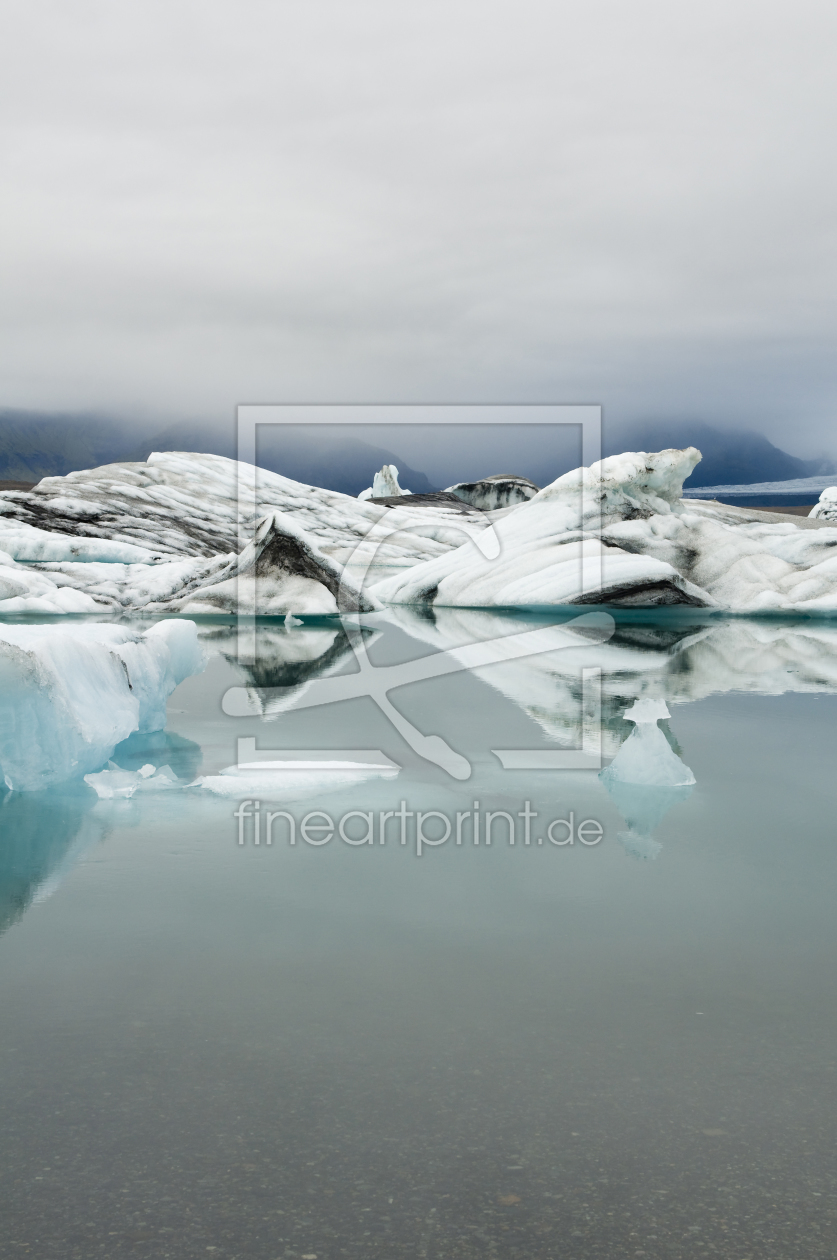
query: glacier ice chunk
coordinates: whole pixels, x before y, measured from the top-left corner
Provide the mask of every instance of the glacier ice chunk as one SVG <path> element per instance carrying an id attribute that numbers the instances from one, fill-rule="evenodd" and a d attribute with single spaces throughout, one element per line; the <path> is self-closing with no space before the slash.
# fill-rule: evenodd
<path id="1" fill-rule="evenodd" d="M 95 790 L 99 799 L 130 799 L 138 792 L 161 791 L 171 790 L 185 786 L 177 777 L 169 766 L 163 766 L 158 769 L 151 764 L 147 764 L 136 771 L 128 771 L 121 769 L 111 761 L 105 770 L 84 776 L 84 781 Z"/>
<path id="2" fill-rule="evenodd" d="M 452 494 L 466 503 L 483 510 L 495 510 L 514 506 L 529 500 L 539 492 L 539 487 L 527 478 L 513 474 L 496 474 L 471 482 L 457 483 L 447 488 L 446 493 Z"/>
<path id="3" fill-rule="evenodd" d="M 385 465 L 374 475 L 372 487 L 361 492 L 357 497 L 362 501 L 374 498 L 399 497 L 412 494 L 409 490 L 401 488 L 398 481 L 398 469 L 394 464 Z"/>
<path id="4" fill-rule="evenodd" d="M 809 518 L 837 521 L 837 486 L 832 486 L 823 490 L 819 497 L 819 501 L 809 513 Z"/>
<path id="5" fill-rule="evenodd" d="M 625 719 L 635 723 L 634 729 L 602 776 L 606 779 L 615 779 L 634 784 L 661 787 L 680 787 L 694 784 L 696 780 L 690 768 L 677 756 L 657 723 L 671 716 L 664 701 L 641 697 L 624 714 Z"/>
<path id="6" fill-rule="evenodd" d="M 166 724 L 166 699 L 183 679 L 201 671 L 206 663 L 194 622 L 168 619 L 143 632 L 112 624 L 0 625 L 0 778 L 11 790 L 32 791 L 97 770 L 112 756 L 115 747 L 135 731 L 160 731 Z"/>

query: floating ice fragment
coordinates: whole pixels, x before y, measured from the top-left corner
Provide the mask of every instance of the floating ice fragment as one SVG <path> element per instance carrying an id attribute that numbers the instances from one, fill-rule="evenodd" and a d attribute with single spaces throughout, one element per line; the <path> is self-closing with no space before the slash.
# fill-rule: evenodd
<path id="1" fill-rule="evenodd" d="M 638 700 L 622 716 L 635 723 L 634 729 L 603 776 L 635 784 L 662 787 L 677 787 L 695 784 L 695 778 L 691 770 L 674 752 L 657 723 L 670 716 L 665 701 L 643 698 Z"/>
<path id="2" fill-rule="evenodd" d="M 692 772 L 674 752 L 657 723 L 671 717 L 664 700 L 641 697 L 622 716 L 636 725 L 610 765 L 599 776 L 628 824 L 628 830 L 617 834 L 628 856 L 643 860 L 654 860 L 663 847 L 654 837 L 654 831 L 672 806 L 690 795 L 695 778 Z"/>
<path id="3" fill-rule="evenodd" d="M 299 798 L 316 791 L 320 793 L 354 785 L 371 778 L 396 778 L 401 768 L 381 753 L 380 759 L 375 761 L 301 759 L 255 761 L 227 767 L 217 775 L 199 778 L 190 786 L 199 787 L 216 795 L 238 799 L 252 797 L 270 800 Z"/>
<path id="4" fill-rule="evenodd" d="M 168 765 L 158 769 L 149 764 L 136 771 L 125 771 L 118 768 L 113 762 L 109 762 L 107 770 L 85 776 L 85 782 L 95 790 L 100 799 L 129 799 L 139 792 L 164 791 L 187 786 L 180 781 Z"/>

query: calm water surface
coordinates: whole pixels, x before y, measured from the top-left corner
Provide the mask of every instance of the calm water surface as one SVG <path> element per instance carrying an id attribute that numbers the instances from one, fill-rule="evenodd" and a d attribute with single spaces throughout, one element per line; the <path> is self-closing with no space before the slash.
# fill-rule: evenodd
<path id="1" fill-rule="evenodd" d="M 471 779 L 460 782 L 415 754 L 369 697 L 289 712 L 310 680 L 354 667 L 343 635 L 329 627 L 261 628 L 254 661 L 238 664 L 232 629 L 207 622 L 201 629 L 213 655 L 205 675 L 185 682 L 171 698 L 167 734 L 132 738 L 115 755 L 124 768 L 169 762 L 184 779 L 234 763 L 238 736 L 255 736 L 263 749 L 381 749 L 403 768 L 398 776 L 275 804 L 299 821 L 306 812 L 429 811 L 535 811 L 529 843 L 509 844 L 500 819 L 490 847 L 452 840 L 417 856 L 412 826 L 402 847 L 396 821 L 385 845 L 289 844 L 280 819 L 271 846 L 238 843 L 237 800 L 182 793 L 100 802 L 85 785 L 6 797 L 0 810 L 0 1102 L 2 1108 L 0 1256 L 453 1259 L 725 1256 L 733 1260 L 836 1256 L 835 1071 L 837 628 L 810 622 L 688 623 L 660 618 L 619 625 L 616 637 L 580 662 L 553 655 L 427 681 L 391 693 L 400 710 L 425 734 L 438 733 L 473 764 Z M 633 728 L 621 715 L 639 694 L 668 700 L 668 742 L 697 780 L 693 789 L 652 784 L 621 797 L 592 771 L 504 770 L 491 750 L 579 744 L 582 721 L 581 668 L 597 656 L 603 673 L 604 752 L 609 761 Z M 480 619 L 413 620 L 406 614 L 369 630 L 369 657 L 380 666 L 464 643 Z M 549 821 L 571 815 L 604 828 L 597 846 L 541 844 Z M 245 686 L 250 716 L 228 717 L 221 698 Z M 545 623 L 517 618 L 502 633 Z"/>

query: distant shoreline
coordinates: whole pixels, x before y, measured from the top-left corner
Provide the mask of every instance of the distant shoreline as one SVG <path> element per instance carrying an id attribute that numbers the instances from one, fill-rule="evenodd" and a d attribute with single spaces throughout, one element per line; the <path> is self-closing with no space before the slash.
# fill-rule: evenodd
<path id="1" fill-rule="evenodd" d="M 748 503 L 746 508 L 753 508 L 760 510 L 807 517 L 815 505 L 815 503 L 800 505 L 777 506 L 774 504 L 754 504 Z"/>

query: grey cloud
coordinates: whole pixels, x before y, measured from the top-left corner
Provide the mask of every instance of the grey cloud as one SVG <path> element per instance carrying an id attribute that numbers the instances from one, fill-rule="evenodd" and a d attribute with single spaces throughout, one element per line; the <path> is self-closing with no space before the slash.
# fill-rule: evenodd
<path id="1" fill-rule="evenodd" d="M 0 403 L 36 407 L 93 407 L 164 416 L 228 416 L 237 401 L 423 399 L 603 402 L 610 422 L 693 413 L 715 423 L 753 424 L 790 449 L 811 455 L 830 444 L 836 299 L 833 51 L 837 14 L 830 5 L 709 1 L 698 8 L 661 2 L 511 3 L 430 0 L 422 5 L 312 3 L 43 3 L 4 5 L 0 105 L 5 190 L 0 248 Z"/>

